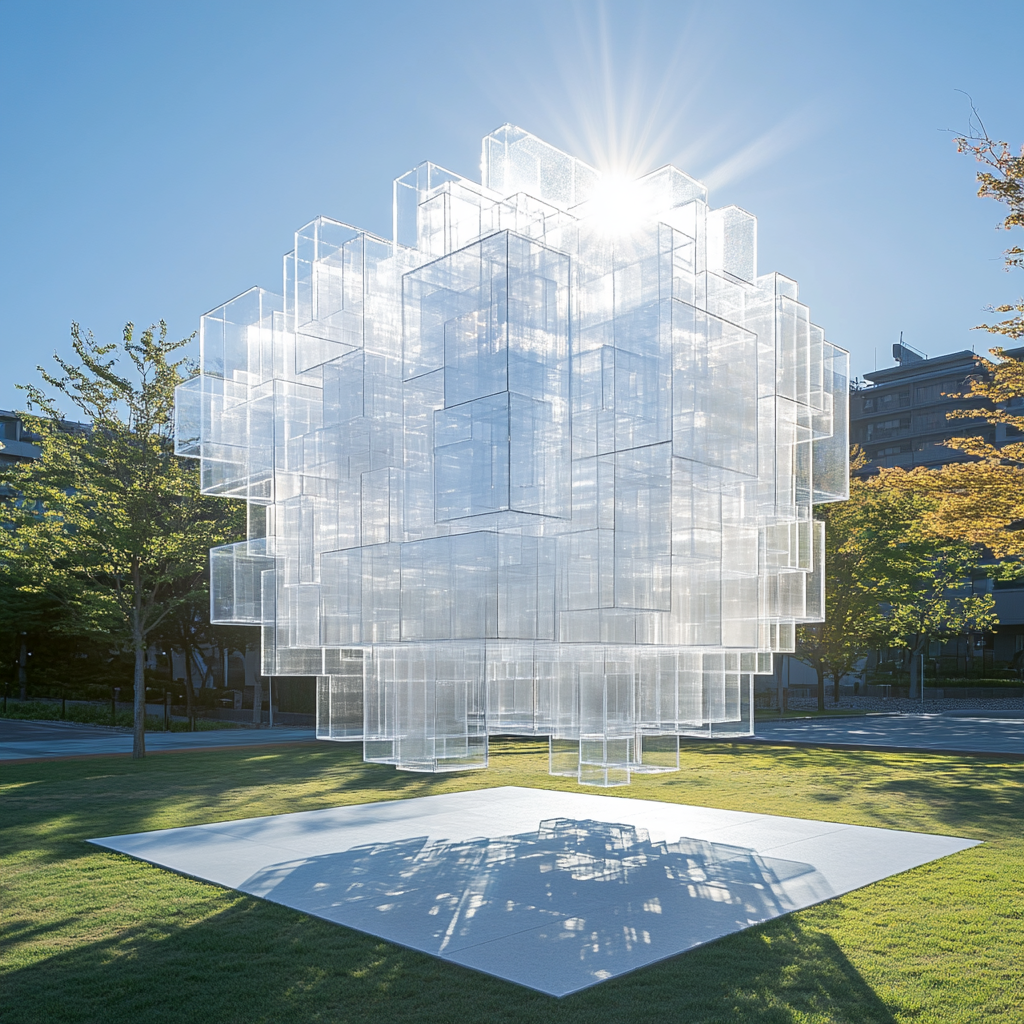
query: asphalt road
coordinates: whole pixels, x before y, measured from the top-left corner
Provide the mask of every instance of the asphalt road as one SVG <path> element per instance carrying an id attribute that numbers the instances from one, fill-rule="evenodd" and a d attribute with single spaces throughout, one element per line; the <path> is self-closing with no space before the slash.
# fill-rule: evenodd
<path id="1" fill-rule="evenodd" d="M 0 719 L 0 762 L 33 758 L 51 759 L 109 754 L 126 754 L 132 751 L 132 734 L 126 731 L 65 723 L 42 722 Z M 309 741 L 316 740 L 312 729 L 276 728 L 271 729 L 225 729 L 191 733 L 151 732 L 146 733 L 147 752 L 198 750 L 220 747 L 238 747 Z"/>
<path id="2" fill-rule="evenodd" d="M 1006 754 L 1024 758 L 1024 718 L 989 717 L 982 710 L 969 717 L 961 711 L 954 715 L 918 715 L 870 716 L 756 723 L 756 743 L 806 744 L 854 748 L 956 752 L 968 754 Z M 132 734 L 120 730 L 63 723 L 0 719 L 0 761 L 131 753 Z M 232 729 L 187 733 L 146 733 L 147 752 L 181 751 L 315 741 L 314 730 L 293 728 Z"/>
<path id="3" fill-rule="evenodd" d="M 758 721 L 755 729 L 757 741 L 851 747 L 993 754 L 1003 753 L 1024 757 L 1024 718 L 1006 718 L 1002 712 L 990 715 L 978 710 L 968 717 L 966 713 L 851 717 L 838 719 L 814 719 L 772 722 Z"/>

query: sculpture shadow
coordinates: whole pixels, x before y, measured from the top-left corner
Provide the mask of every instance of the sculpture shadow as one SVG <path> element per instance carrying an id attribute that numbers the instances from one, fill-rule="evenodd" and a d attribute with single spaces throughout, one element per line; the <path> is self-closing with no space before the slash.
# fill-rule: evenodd
<path id="1" fill-rule="evenodd" d="M 652 842 L 647 831 L 616 823 L 558 818 L 542 821 L 535 832 L 454 842 L 429 842 L 425 837 L 356 847 L 345 851 L 267 866 L 239 885 L 239 890 L 551 993 L 573 990 L 629 971 L 834 895 L 811 864 L 759 856 L 749 849 L 684 837 L 673 843 Z"/>
<path id="2" fill-rule="evenodd" d="M 487 974 L 268 902 L 213 887 L 205 902 L 213 912 L 197 920 L 168 915 L 118 930 L 115 935 L 62 948 L 32 962 L 13 965 L 4 975 L 5 1018 L 20 1024 L 105 1021 L 114 1024 L 142 1020 L 170 1024 L 184 1019 L 221 1024 L 279 1020 L 361 1021 L 370 1024 L 448 1024 L 453 1020 L 524 1024 L 646 1024 L 653 1019 L 699 1020 L 706 1024 L 795 1024 L 806 1019 L 855 1020 L 860 1024 L 896 1024 L 892 1011 L 848 959 L 841 945 L 822 926 L 789 914 L 559 1000 Z M 706 883 L 734 887 L 773 877 L 776 866 L 737 853 L 690 848 L 645 859 L 598 856 L 597 829 L 588 828 L 588 854 L 576 866 L 576 881 L 570 863 L 560 871 L 568 880 L 553 884 L 555 892 L 570 893 L 578 880 L 619 887 L 619 871 L 645 873 L 674 864 L 694 874 L 710 868 Z M 466 856 L 451 854 L 449 878 L 472 879 Z M 437 879 L 438 859 L 418 877 Z M 406 859 L 395 850 L 378 853 L 402 864 Z M 52 922 L 41 930 L 60 935 L 63 922 Z M 766 895 L 762 906 L 773 911 L 779 905 Z M 597 859 L 621 865 L 599 871 Z"/>

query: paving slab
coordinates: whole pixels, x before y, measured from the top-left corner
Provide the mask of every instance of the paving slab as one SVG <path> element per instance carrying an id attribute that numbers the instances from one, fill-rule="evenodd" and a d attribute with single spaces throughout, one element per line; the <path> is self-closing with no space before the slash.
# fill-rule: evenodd
<path id="1" fill-rule="evenodd" d="M 133 741 L 131 732 L 118 729 L 78 725 L 72 723 L 27 721 L 12 719 L 0 719 L 0 762 L 30 759 L 49 759 L 131 753 Z M 228 729 L 197 732 L 146 732 L 146 752 L 163 752 L 315 741 L 314 729 L 275 728 L 271 729 Z"/>
<path id="2" fill-rule="evenodd" d="M 554 996 L 563 996 L 757 924 L 976 845 L 974 840 L 625 798 L 511 787 L 502 787 L 92 839 L 92 843 L 181 873 L 272 901 Z"/>
<path id="3" fill-rule="evenodd" d="M 993 717 L 961 717 L 950 714 L 890 715 L 812 719 L 774 722 L 757 720 L 754 742 L 776 742 L 870 749 L 925 751 L 972 754 L 1005 754 L 1024 758 L 1024 719 Z"/>

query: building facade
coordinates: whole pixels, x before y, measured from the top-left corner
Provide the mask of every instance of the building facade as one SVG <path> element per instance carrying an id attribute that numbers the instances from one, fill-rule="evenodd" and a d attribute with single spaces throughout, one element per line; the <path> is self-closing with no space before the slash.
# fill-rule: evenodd
<path id="1" fill-rule="evenodd" d="M 32 461 L 40 456 L 41 450 L 37 443 L 38 437 L 27 430 L 18 414 L 12 411 L 0 409 L 0 467 L 15 463 Z"/>
<path id="2" fill-rule="evenodd" d="M 897 365 L 865 374 L 867 384 L 855 383 L 851 395 L 850 416 L 851 442 L 863 448 L 869 460 L 859 472 L 865 478 L 883 467 L 932 468 L 966 459 L 958 452 L 943 445 L 951 437 L 981 435 L 996 445 L 1018 438 L 1019 432 L 1005 425 L 992 426 L 980 421 L 948 420 L 947 413 L 960 408 L 980 408 L 982 402 L 960 397 L 969 390 L 971 380 L 985 373 L 980 357 L 969 349 L 931 358 L 922 358 L 906 346 L 896 345 L 893 349 Z M 1024 355 L 1022 348 L 1008 351 L 1012 355 Z"/>

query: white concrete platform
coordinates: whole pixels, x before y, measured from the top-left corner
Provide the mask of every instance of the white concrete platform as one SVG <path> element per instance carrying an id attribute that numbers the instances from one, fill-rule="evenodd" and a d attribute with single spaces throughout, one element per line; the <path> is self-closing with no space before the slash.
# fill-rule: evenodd
<path id="1" fill-rule="evenodd" d="M 326 919 L 555 996 L 563 996 L 751 926 L 978 844 L 973 840 L 615 797 L 504 787 L 94 839 L 97 845 Z"/>

